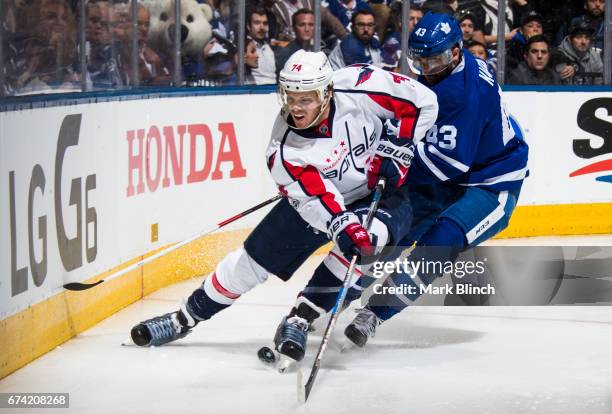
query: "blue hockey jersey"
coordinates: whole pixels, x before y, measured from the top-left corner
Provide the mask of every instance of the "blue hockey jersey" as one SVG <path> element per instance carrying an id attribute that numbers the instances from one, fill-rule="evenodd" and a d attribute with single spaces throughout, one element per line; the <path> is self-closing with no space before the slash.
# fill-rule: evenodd
<path id="1" fill-rule="evenodd" d="M 428 131 L 424 139 L 418 143 L 408 179 L 415 183 L 428 184 L 439 182 L 469 186 L 478 186 L 500 191 L 516 189 L 520 188 L 522 181 L 528 174 L 527 160 L 528 156 L 528 147 L 520 133 L 519 129 L 514 127 L 501 98 L 501 89 L 489 71 L 485 62 L 464 51 L 462 62 L 453 70 L 452 74 L 430 88 L 437 94 L 439 109 L 438 116 L 434 126 Z M 424 79 L 420 79 L 423 83 L 428 84 Z"/>

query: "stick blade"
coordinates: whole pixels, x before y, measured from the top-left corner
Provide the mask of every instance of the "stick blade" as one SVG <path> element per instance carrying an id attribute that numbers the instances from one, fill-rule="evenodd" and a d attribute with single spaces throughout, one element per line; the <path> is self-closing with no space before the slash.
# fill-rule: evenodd
<path id="1" fill-rule="evenodd" d="M 90 284 L 77 282 L 73 282 L 62 285 L 64 289 L 72 291 L 81 291 L 89 289 L 94 287 L 104 282 L 104 280 L 100 280 L 98 281 Z"/>
<path id="2" fill-rule="evenodd" d="M 319 370 L 319 366 L 314 366 L 311 371 L 309 378 L 304 388 L 304 402 L 306 402 L 310 394 L 314 384 L 317 375 Z"/>

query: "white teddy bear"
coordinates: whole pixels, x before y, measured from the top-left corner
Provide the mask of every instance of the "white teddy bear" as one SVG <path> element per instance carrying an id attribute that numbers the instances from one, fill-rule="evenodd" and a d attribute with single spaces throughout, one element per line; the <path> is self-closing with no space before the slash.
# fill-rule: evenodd
<path id="1" fill-rule="evenodd" d="M 203 73 L 203 48 L 211 40 L 213 32 L 210 21 L 213 17 L 213 12 L 210 6 L 205 3 L 200 4 L 195 0 L 181 0 L 180 34 L 183 71 L 186 77 L 199 76 Z M 149 40 L 150 44 L 169 59 L 171 59 L 174 41 L 175 11 L 175 1 L 171 0 L 150 1 L 146 5 L 149 9 L 151 17 L 150 21 Z"/>

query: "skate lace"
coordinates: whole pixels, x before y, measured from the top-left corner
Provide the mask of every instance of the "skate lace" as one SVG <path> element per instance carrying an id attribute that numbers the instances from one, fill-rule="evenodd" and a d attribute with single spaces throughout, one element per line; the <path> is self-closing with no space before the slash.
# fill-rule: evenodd
<path id="1" fill-rule="evenodd" d="M 369 337 L 373 337 L 375 333 L 377 327 L 379 323 L 377 316 L 370 310 L 366 308 L 356 309 L 357 315 L 353 322 L 354 326 L 360 331 Z"/>
<path id="2" fill-rule="evenodd" d="M 155 346 L 169 342 L 179 336 L 181 329 L 173 319 L 173 313 L 169 313 L 143 322 L 148 328 L 151 335 L 151 345 Z"/>

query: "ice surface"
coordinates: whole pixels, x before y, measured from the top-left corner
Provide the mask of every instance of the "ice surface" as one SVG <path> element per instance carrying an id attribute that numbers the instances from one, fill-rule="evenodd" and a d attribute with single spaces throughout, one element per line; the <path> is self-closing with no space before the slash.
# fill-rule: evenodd
<path id="1" fill-rule="evenodd" d="M 468 413 L 472 414 L 541 413 L 571 413 L 612 414 L 612 307 L 414 307 L 380 327 L 377 335 L 364 350 L 354 349 L 339 353 L 343 330 L 354 314 L 350 310 L 341 315 L 313 391 L 306 406 L 297 402 L 296 373 L 281 375 L 263 365 L 255 356 L 259 347 L 270 343 L 278 322 L 291 306 L 298 292 L 323 256 L 317 256 L 308 261 L 296 277 L 286 284 L 274 277 L 242 298 L 232 307 L 197 327 L 192 334 L 174 344 L 150 349 L 121 344 L 128 341 L 131 326 L 144 319 L 176 309 L 180 298 L 189 294 L 202 281 L 195 279 L 163 289 L 134 304 L 1 381 L 0 392 L 70 392 L 70 410 L 53 409 L 52 413 L 294 413 Z M 302 369 L 306 378 L 319 342 L 320 329 L 309 337 L 309 348 Z M 29 412 L 25 410 L 0 410 L 0 412 Z"/>

